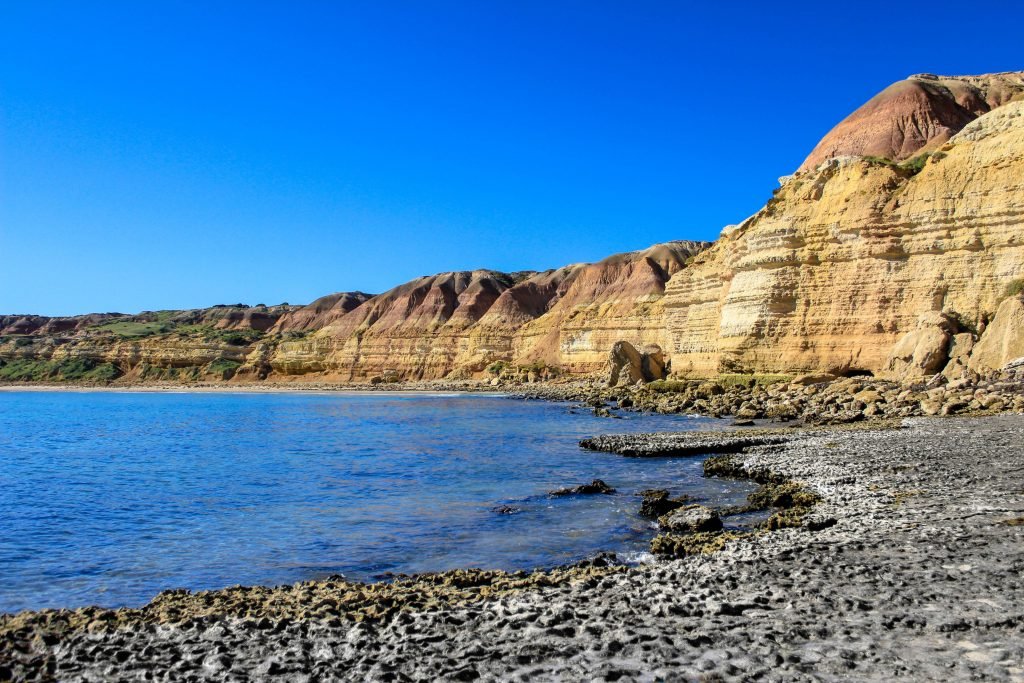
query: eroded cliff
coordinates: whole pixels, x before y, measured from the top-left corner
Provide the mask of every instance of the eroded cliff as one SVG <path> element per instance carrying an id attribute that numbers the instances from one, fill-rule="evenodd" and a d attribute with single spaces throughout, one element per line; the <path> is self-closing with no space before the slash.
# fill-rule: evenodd
<path id="1" fill-rule="evenodd" d="M 417 279 L 372 298 L 308 337 L 280 342 L 268 360 L 273 375 L 297 377 L 315 373 L 326 379 L 357 381 L 377 377 L 397 377 L 407 379 L 465 378 L 480 375 L 488 366 L 498 363 L 577 373 L 601 370 L 614 343 L 624 339 L 638 344 L 665 342 L 665 328 L 661 301 L 667 280 L 686 266 L 686 262 L 709 245 L 697 242 L 671 242 L 640 251 L 616 255 L 595 264 L 577 264 L 549 271 L 507 274 L 484 270 L 447 273 Z"/>
<path id="2" fill-rule="evenodd" d="M 726 229 L 718 242 L 670 280 L 665 299 L 673 370 L 678 373 L 704 377 L 723 371 L 815 371 L 885 373 L 889 354 L 899 339 L 916 328 L 921 315 L 941 311 L 957 322 L 961 330 L 980 332 L 993 316 L 1011 281 L 1024 275 L 1024 102 L 1013 100 L 971 121 L 922 162 L 910 166 L 860 157 L 837 157 L 788 178 L 762 210 L 735 228 Z"/>
<path id="3" fill-rule="evenodd" d="M 603 370 L 613 348 L 649 349 L 648 359 L 665 357 L 674 376 L 706 377 L 725 372 L 871 374 L 912 380 L 941 371 L 950 379 L 994 369 L 1024 347 L 1020 300 L 1024 274 L 1024 71 L 980 76 L 914 76 L 891 86 L 835 126 L 759 213 L 725 230 L 716 244 L 680 241 L 542 272 L 459 271 L 421 277 L 375 296 L 357 292 L 334 293 L 305 306 L 220 306 L 206 309 L 51 318 L 28 316 L 0 316 L 0 380 L 195 380 L 350 381 L 487 377 L 515 368 L 519 375 L 583 374 Z"/>

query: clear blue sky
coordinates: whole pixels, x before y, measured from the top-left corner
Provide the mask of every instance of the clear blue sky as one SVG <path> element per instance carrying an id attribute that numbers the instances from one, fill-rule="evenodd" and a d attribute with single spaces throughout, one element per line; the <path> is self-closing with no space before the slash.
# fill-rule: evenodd
<path id="1" fill-rule="evenodd" d="M 378 292 L 419 275 L 460 268 L 539 269 L 585 261 L 671 239 L 714 239 L 721 227 L 752 214 L 831 126 L 885 85 L 915 72 L 974 73 L 1024 69 L 1020 37 L 1022 3 L 724 3 L 546 2 L 56 2 L 13 0 L 0 6 L 0 313 L 66 314 L 207 306 L 217 303 L 303 303 L 335 290 Z"/>

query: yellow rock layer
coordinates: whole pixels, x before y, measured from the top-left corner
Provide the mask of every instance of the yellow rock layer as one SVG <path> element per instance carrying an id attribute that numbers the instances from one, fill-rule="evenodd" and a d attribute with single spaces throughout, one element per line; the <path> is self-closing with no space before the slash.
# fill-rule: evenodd
<path id="1" fill-rule="evenodd" d="M 882 375 L 889 352 L 902 335 L 915 328 L 920 314 L 942 310 L 971 326 L 984 325 L 994 314 L 1008 282 L 1024 275 L 1024 102 L 1013 102 L 980 117 L 947 142 L 916 175 L 899 167 L 852 157 L 832 159 L 789 178 L 762 210 L 736 228 L 727 229 L 715 245 L 670 279 L 664 300 L 670 357 L 675 374 L 707 376 L 723 371 L 870 371 Z"/>

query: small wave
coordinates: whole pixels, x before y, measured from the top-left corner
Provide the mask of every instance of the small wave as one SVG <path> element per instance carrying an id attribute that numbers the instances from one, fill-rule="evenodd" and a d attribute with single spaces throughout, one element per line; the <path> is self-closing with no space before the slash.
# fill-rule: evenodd
<path id="1" fill-rule="evenodd" d="M 620 558 L 626 565 L 635 565 L 650 564 L 656 561 L 656 556 L 649 552 L 645 551 L 635 551 L 633 552 L 628 552 L 620 553 Z"/>

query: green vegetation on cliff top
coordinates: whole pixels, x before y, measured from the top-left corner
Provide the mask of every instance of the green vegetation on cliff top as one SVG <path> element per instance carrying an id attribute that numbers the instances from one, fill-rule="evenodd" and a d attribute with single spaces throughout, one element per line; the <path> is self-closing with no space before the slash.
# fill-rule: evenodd
<path id="1" fill-rule="evenodd" d="M 85 358 L 71 358 L 56 360 L 32 360 L 28 359 L 0 360 L 0 381 L 77 381 L 106 383 L 118 378 L 123 373 L 111 363 L 101 363 Z"/>

